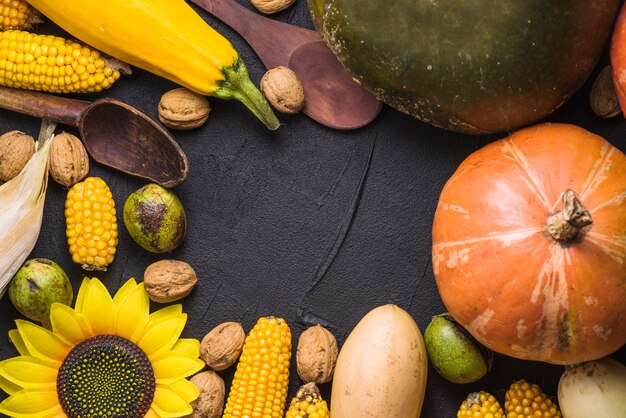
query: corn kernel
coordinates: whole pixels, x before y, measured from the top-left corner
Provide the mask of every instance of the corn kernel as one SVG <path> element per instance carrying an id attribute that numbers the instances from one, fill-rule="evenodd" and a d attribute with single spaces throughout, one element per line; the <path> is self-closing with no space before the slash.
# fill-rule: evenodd
<path id="1" fill-rule="evenodd" d="M 115 215 L 115 204 L 110 191 L 104 180 L 97 177 L 89 177 L 83 181 L 73 186 L 68 192 L 65 204 L 66 228 L 66 235 L 70 253 L 73 261 L 81 265 L 86 270 L 105 270 L 114 259 L 118 242 L 117 235 L 117 223 Z M 95 207 L 101 208 L 99 211 Z M 108 212 L 108 216 L 103 215 Z"/>
<path id="2" fill-rule="evenodd" d="M 0 70 L 6 70 L 0 76 L 0 85 L 15 87 L 18 84 L 21 88 L 58 93 L 80 93 L 98 91 L 108 88 L 120 77 L 120 72 L 108 66 L 100 57 L 99 52 L 60 37 L 49 35 L 40 35 L 18 30 L 6 30 L 0 33 Z M 2 7 L 6 7 L 7 0 L 0 0 L 0 19 L 2 15 Z M 23 77 L 32 74 L 39 77 Z M 21 0 L 14 0 L 9 3 L 17 3 Z M 69 80 L 66 75 L 70 76 Z"/>
<path id="3" fill-rule="evenodd" d="M 285 418 L 328 418 L 330 415 L 326 401 L 322 399 L 321 395 L 317 386 L 313 381 L 304 385 L 299 389 L 296 395 L 292 400 L 289 408 L 286 414 Z"/>
<path id="4" fill-rule="evenodd" d="M 36 23 L 40 21 L 38 12 L 34 9 L 24 0 L 0 0 L 0 31 L 3 31 L 13 29 L 29 29 Z"/>
<path id="5" fill-rule="evenodd" d="M 507 418 L 531 418 L 535 417 L 552 418 L 556 418 L 562 416 L 557 406 L 543 391 L 537 384 L 531 384 L 524 380 L 521 380 L 511 385 L 505 396 L 505 409 L 507 413 Z"/>
<path id="6" fill-rule="evenodd" d="M 264 317 L 259 319 L 257 323 L 246 338 L 242 353 L 235 374 L 224 411 L 223 418 L 241 417 L 282 418 L 287 394 L 287 388 L 289 376 L 289 365 L 291 354 L 291 331 L 283 319 L 272 317 Z M 269 373 L 274 376 L 275 387 L 266 379 L 260 379 Z M 283 361 L 278 362 L 279 353 L 283 357 Z"/>
<path id="7" fill-rule="evenodd" d="M 493 395 L 483 391 L 475 392 L 469 394 L 462 404 L 457 414 L 457 418 L 505 418 L 505 414 L 500 405 Z"/>

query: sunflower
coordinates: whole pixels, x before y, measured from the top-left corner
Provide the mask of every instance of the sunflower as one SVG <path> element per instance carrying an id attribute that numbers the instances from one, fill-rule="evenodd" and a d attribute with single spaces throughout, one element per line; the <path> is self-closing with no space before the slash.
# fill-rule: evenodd
<path id="1" fill-rule="evenodd" d="M 78 293 L 75 308 L 53 303 L 50 314 L 51 331 L 25 320 L 16 320 L 17 329 L 9 331 L 9 337 L 21 355 L 0 362 L 0 388 L 11 395 L 0 404 L 0 414 L 21 418 L 157 417 L 178 417 L 190 414 L 192 410 L 190 403 L 198 397 L 198 389 L 185 378 L 204 368 L 204 362 L 199 359 L 199 341 L 194 339 L 178 339 L 187 321 L 180 305 L 172 305 L 150 314 L 149 299 L 142 283 L 138 285 L 134 279 L 128 280 L 112 298 L 103 284 L 97 279 L 84 278 Z"/>

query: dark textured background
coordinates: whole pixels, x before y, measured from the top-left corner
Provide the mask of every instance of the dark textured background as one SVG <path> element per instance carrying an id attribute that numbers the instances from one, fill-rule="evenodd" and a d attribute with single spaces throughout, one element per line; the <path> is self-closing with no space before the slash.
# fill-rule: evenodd
<path id="1" fill-rule="evenodd" d="M 294 347 L 302 330 L 319 321 L 334 333 L 340 345 L 362 316 L 376 306 L 393 302 L 409 311 L 423 331 L 433 315 L 445 311 L 435 285 L 430 261 L 431 225 L 440 189 L 461 161 L 473 151 L 501 135 L 473 137 L 439 130 L 385 106 L 376 121 L 357 131 L 343 132 L 325 128 L 303 115 L 279 116 L 284 125 L 278 132 L 270 132 L 239 103 L 210 99 L 213 110 L 206 125 L 194 131 L 173 133 L 190 159 L 190 178 L 174 190 L 187 210 L 189 229 L 185 243 L 169 256 L 149 254 L 134 243 L 120 220 L 120 246 L 116 260 L 105 274 L 97 274 L 113 294 L 130 276 L 139 279 L 150 262 L 169 257 L 188 261 L 196 270 L 200 280 L 193 293 L 182 301 L 189 320 L 183 335 L 200 339 L 212 328 L 223 321 L 241 321 L 247 332 L 261 315 L 283 316 L 292 327 Z M 475 384 L 457 385 L 445 381 L 430 367 L 422 418 L 452 418 L 467 393 L 480 389 L 492 392 L 503 404 L 505 391 L 515 379 L 525 378 L 540 385 L 553 396 L 563 368 L 535 362 L 521 361 L 497 355 L 491 373 Z M 70 260 L 65 242 L 63 208 L 66 190 L 50 180 L 41 235 L 31 256 L 50 258 L 64 267 L 77 291 L 84 272 Z M 581 91 L 547 120 L 578 124 L 602 136 L 626 152 L 626 120 L 600 120 L 589 109 L 588 98 L 591 81 L 608 60 L 608 50 Z M 160 96 L 176 85 L 138 69 L 103 94 L 126 102 L 155 117 Z M 120 213 L 126 197 L 146 182 L 92 163 L 90 175 L 101 176 L 110 185 Z M 233 43 L 248 65 L 252 80 L 257 84 L 265 69 L 249 46 L 232 30 L 201 11 L 202 16 Z M 19 316 L 6 296 L 0 302 L 0 360 L 17 354 L 5 335 Z M 0 133 L 18 128 L 36 137 L 40 121 L 0 109 Z M 299 0 L 294 7 L 274 17 L 301 26 L 313 28 L 304 0 Z M 49 22 L 39 27 L 37 32 L 64 34 Z M 290 397 L 301 382 L 292 368 Z M 626 363 L 626 349 L 622 348 L 615 356 Z M 222 374 L 229 384 L 235 367 Z M 328 399 L 330 384 L 321 386 Z M 62 127 L 76 135 L 74 128 Z"/>

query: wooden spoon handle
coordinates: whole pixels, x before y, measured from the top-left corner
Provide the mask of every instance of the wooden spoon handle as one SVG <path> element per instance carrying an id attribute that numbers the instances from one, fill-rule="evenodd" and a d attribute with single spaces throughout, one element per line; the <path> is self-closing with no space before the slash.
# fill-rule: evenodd
<path id="1" fill-rule="evenodd" d="M 0 86 L 0 108 L 9 110 L 36 117 L 48 119 L 68 125 L 77 126 L 82 113 L 90 104 L 90 102 L 56 96 L 48 94 L 31 91 Z"/>
<path id="2" fill-rule="evenodd" d="M 189 0 L 219 19 L 237 32 L 250 44 L 266 67 L 271 68 L 280 65 L 287 65 L 291 54 L 294 50 L 304 43 L 321 41 L 321 38 L 317 32 L 265 17 L 250 10 L 241 5 L 234 0 Z"/>

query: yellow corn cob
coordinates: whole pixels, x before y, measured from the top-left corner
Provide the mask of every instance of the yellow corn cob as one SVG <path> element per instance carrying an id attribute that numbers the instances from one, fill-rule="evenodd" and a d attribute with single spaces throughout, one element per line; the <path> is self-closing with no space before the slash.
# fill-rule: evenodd
<path id="1" fill-rule="evenodd" d="M 311 382 L 302 386 L 298 391 L 296 395 L 292 400 L 285 418 L 328 418 L 330 415 L 326 401 L 322 399 L 320 392 L 315 382 Z"/>
<path id="2" fill-rule="evenodd" d="M 543 391 L 537 384 L 531 384 L 524 380 L 521 380 L 512 384 L 505 395 L 505 409 L 507 414 L 507 418 L 532 418 L 536 417 L 549 418 L 556 418 L 562 416 L 557 406 Z"/>
<path id="3" fill-rule="evenodd" d="M 222 418 L 245 417 L 272 418 L 282 418 L 288 389 L 289 371 L 292 345 L 290 328 L 283 319 L 272 317 L 261 317 L 246 338 L 241 356 L 239 360 Z"/>
<path id="4" fill-rule="evenodd" d="M 494 396 L 484 391 L 474 392 L 469 394 L 462 404 L 457 414 L 457 418 L 505 418 L 505 415 L 499 403 Z"/>
<path id="5" fill-rule="evenodd" d="M 1 31 L 13 29 L 30 29 L 35 24 L 41 22 L 40 13 L 31 6 L 24 0 L 0 0 L 0 29 Z"/>
<path id="6" fill-rule="evenodd" d="M 107 266 L 113 262 L 118 242 L 118 235 L 115 204 L 110 190 L 103 179 L 96 177 L 88 177 L 83 182 L 75 184 L 68 192 L 65 204 L 66 234 L 70 253 L 74 262 L 82 265 L 84 270 L 106 270 Z"/>
<path id="7" fill-rule="evenodd" d="M 117 62 L 112 67 L 107 64 L 98 51 L 58 36 L 34 34 L 26 31 L 10 30 L 0 33 L 0 85 L 11 87 L 59 93 L 77 93 L 98 92 L 109 87 L 120 77 L 120 73 Z"/>

